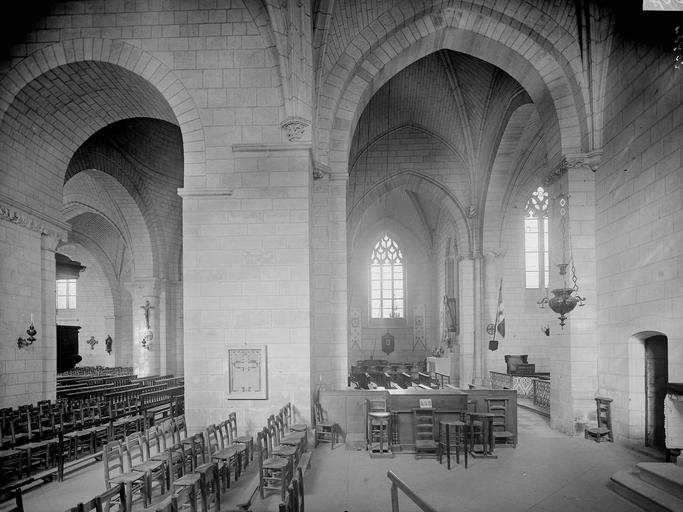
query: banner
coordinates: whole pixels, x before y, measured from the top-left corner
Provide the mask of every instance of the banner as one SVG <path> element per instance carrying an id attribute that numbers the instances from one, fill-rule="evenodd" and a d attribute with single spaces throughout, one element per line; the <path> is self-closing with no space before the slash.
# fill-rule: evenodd
<path id="1" fill-rule="evenodd" d="M 361 339 L 362 335 L 361 322 L 361 314 L 359 308 L 350 308 L 350 329 L 349 333 L 351 342 L 351 349 L 355 348 L 361 351 Z"/>
<path id="2" fill-rule="evenodd" d="M 413 313 L 413 320 L 414 324 L 413 331 L 414 336 L 413 345 L 413 352 L 419 343 L 423 346 L 426 351 L 425 328 L 425 310 L 424 306 L 415 306 Z"/>

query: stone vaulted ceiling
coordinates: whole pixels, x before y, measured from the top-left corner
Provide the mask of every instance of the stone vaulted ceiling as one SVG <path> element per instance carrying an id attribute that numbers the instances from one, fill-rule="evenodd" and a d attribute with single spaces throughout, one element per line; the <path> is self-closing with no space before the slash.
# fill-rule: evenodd
<path id="1" fill-rule="evenodd" d="M 471 206 L 481 211 L 491 206 L 486 203 L 490 185 L 504 189 L 519 186 L 519 173 L 524 173 L 524 169 L 515 169 L 521 158 L 542 135 L 535 117 L 529 114 L 535 110 L 528 95 L 517 81 L 498 68 L 472 56 L 448 50 L 441 50 L 416 61 L 396 74 L 373 95 L 360 117 L 355 129 L 349 156 L 350 183 L 357 189 L 357 183 L 365 180 L 353 174 L 367 172 L 363 164 L 366 151 L 371 151 L 382 138 L 406 127 L 416 129 L 449 149 L 455 160 L 462 164 L 453 168 L 449 183 L 458 183 L 457 190 L 452 191 L 462 205 Z M 410 196 L 413 204 L 422 216 L 429 230 L 435 229 L 439 214 L 433 198 L 416 192 Z M 496 191 L 494 195 L 498 204 L 510 191 Z M 346 206 L 353 208 L 351 200 Z"/>

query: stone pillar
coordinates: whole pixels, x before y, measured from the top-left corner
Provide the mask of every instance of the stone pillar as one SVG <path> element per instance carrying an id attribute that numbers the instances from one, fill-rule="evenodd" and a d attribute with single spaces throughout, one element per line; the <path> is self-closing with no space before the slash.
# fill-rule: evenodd
<path id="1" fill-rule="evenodd" d="M 496 340 L 498 340 L 500 349 L 492 352 L 488 350 L 488 344 L 489 340 L 493 339 L 493 335 L 488 334 L 486 327 L 490 324 L 496 325 L 498 295 L 500 287 L 500 274 L 498 266 L 498 259 L 497 254 L 489 251 L 484 254 L 484 275 L 483 280 L 484 290 L 483 325 L 482 329 L 483 343 L 484 361 L 483 379 L 486 384 L 490 383 L 489 367 L 488 360 L 496 358 L 503 358 L 503 352 L 504 340 L 497 331 L 495 334 Z"/>
<path id="2" fill-rule="evenodd" d="M 485 359 L 486 357 L 484 344 L 485 338 L 483 334 L 484 324 L 483 304 L 484 300 L 483 265 L 483 257 L 479 254 L 475 254 L 473 261 L 473 304 L 474 308 L 473 312 L 474 322 L 474 361 L 473 384 L 478 386 L 483 384 L 485 367 Z"/>
<path id="3" fill-rule="evenodd" d="M 476 367 L 475 358 L 479 351 L 475 351 L 475 311 L 474 276 L 475 270 L 474 259 L 470 256 L 460 257 L 458 264 L 458 279 L 460 287 L 459 291 L 460 303 L 459 307 L 460 331 L 458 337 L 459 341 L 460 353 L 459 362 L 460 386 L 466 388 L 468 384 L 474 383 L 475 365 Z"/>
<path id="4" fill-rule="evenodd" d="M 551 343 L 556 347 L 551 356 L 551 423 L 552 427 L 568 434 L 581 434 L 588 418 L 594 416 L 595 406 L 594 398 L 598 391 L 597 365 L 598 355 L 596 311 L 595 210 L 594 169 L 600 155 L 567 155 L 554 174 L 552 191 L 550 239 L 550 290 L 573 286 L 571 259 L 572 254 L 579 286 L 578 295 L 586 298 L 585 305 L 568 313 L 565 327 L 560 329 L 559 320 L 551 327 L 552 337 Z M 568 195 L 568 211 L 564 228 L 564 246 L 563 241 L 563 229 L 560 212 L 560 194 Z M 565 280 L 559 273 L 557 265 L 562 262 L 569 263 Z"/>
<path id="5" fill-rule="evenodd" d="M 41 346 L 37 349 L 42 360 L 42 372 L 43 378 L 41 396 L 45 399 L 56 400 L 56 377 L 57 355 L 56 324 L 56 274 L 55 251 L 59 241 L 58 237 L 43 233 L 41 237 L 41 309 L 35 322 L 36 328 L 40 330 Z"/>
<path id="6" fill-rule="evenodd" d="M 233 145 L 234 170 L 213 176 L 235 186 L 231 188 L 218 186 L 190 187 L 178 190 L 183 199 L 184 349 L 186 408 L 189 430 L 198 429 L 225 418 L 230 411 L 236 411 L 242 429 L 251 431 L 263 425 L 266 417 L 291 400 L 299 420 L 310 421 L 311 357 L 311 184 L 312 178 L 310 143 L 293 141 L 285 143 Z M 230 394 L 229 348 L 236 345 L 266 347 L 267 398 L 240 397 Z"/>
<path id="7" fill-rule="evenodd" d="M 346 223 L 346 173 L 334 173 L 319 163 L 314 170 L 312 230 L 311 250 L 312 282 L 312 315 L 311 382 L 315 388 L 337 389 L 346 387 L 348 372 L 348 339 L 347 270 Z"/>
<path id="8" fill-rule="evenodd" d="M 160 302 L 159 280 L 154 278 L 142 278 L 126 285 L 131 297 L 131 308 L 133 332 L 132 344 L 134 373 L 141 377 L 160 374 L 161 370 L 161 357 L 165 344 L 160 328 L 160 320 L 164 310 L 164 304 Z M 149 325 L 147 325 L 146 311 L 149 303 L 148 316 Z"/>

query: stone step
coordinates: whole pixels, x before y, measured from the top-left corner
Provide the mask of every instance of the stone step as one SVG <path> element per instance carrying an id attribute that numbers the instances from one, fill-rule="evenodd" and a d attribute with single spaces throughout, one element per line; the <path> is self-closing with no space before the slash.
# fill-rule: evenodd
<path id="1" fill-rule="evenodd" d="M 649 483 L 666 491 L 680 499 L 683 500 L 683 468 L 670 463 L 644 462 L 635 464 L 640 472 L 640 478 Z"/>
<path id="2" fill-rule="evenodd" d="M 640 473 L 635 471 L 622 470 L 612 475 L 610 479 L 611 488 L 618 494 L 649 512 L 680 512 L 683 508 L 683 500 L 682 500 L 655 486 L 646 482 L 640 478 Z"/>

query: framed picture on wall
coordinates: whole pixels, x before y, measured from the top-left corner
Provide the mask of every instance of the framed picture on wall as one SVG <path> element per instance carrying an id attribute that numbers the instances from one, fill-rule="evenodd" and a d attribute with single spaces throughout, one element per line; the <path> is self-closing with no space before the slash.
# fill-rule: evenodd
<path id="1" fill-rule="evenodd" d="M 266 345 L 230 345 L 228 349 L 228 364 L 229 380 L 228 399 L 267 399 L 267 362 Z"/>

